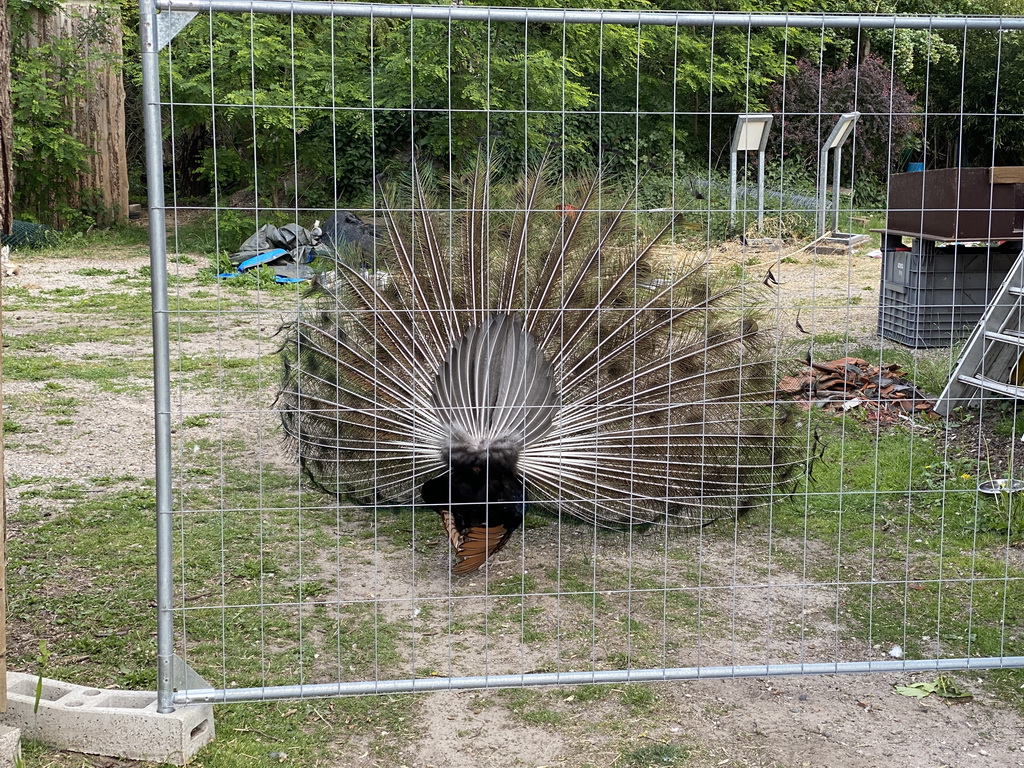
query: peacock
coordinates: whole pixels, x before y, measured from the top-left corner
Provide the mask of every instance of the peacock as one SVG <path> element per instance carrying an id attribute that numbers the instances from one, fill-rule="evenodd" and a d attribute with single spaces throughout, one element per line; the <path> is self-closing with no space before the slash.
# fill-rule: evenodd
<path id="1" fill-rule="evenodd" d="M 340 264 L 317 279 L 299 317 L 285 325 L 278 411 L 305 475 L 323 492 L 363 505 L 424 505 L 438 512 L 455 556 L 454 574 L 473 572 L 508 543 L 529 508 L 609 527 L 659 524 L 693 529 L 766 503 L 802 464 L 804 454 L 793 434 L 793 422 L 776 399 L 771 335 L 755 315 L 740 307 L 744 285 L 712 270 L 705 259 L 679 265 L 656 249 L 678 223 L 673 216 L 653 229 L 636 203 L 637 185 L 617 196 L 600 174 L 567 179 L 545 159 L 506 182 L 509 172 L 482 151 L 468 173 L 439 181 L 430 167 L 413 160 L 406 183 L 382 189 L 379 213 L 387 230 L 378 247 L 376 270 Z"/>

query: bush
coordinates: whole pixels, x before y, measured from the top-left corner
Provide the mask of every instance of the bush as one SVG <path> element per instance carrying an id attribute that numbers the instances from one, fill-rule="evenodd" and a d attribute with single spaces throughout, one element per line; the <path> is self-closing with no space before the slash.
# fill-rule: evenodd
<path id="1" fill-rule="evenodd" d="M 855 185 L 859 188 L 862 180 L 870 187 L 884 186 L 890 172 L 897 169 L 907 153 L 920 147 L 920 128 L 915 99 L 877 56 L 868 56 L 856 66 L 845 64 L 836 69 L 824 70 L 806 58 L 797 62 L 796 72 L 773 84 L 769 97 L 769 109 L 782 115 L 781 131 L 772 133 L 775 138 L 769 146 L 772 155 L 798 160 L 810 168 L 817 168 L 821 146 L 841 114 L 853 111 L 861 112 L 853 142 L 845 146 L 854 150 L 843 152 L 844 174 L 856 173 Z"/>

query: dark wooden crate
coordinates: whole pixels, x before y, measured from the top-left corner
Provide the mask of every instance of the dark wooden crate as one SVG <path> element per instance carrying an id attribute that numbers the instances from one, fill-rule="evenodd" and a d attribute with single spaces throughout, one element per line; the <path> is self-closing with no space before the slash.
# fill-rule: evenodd
<path id="1" fill-rule="evenodd" d="M 986 240 L 1021 239 L 1024 235 L 1024 183 L 1003 183 L 998 175 L 992 184 L 993 170 L 988 168 L 950 168 L 892 175 L 889 180 L 889 205 L 886 230 L 941 240 Z"/>

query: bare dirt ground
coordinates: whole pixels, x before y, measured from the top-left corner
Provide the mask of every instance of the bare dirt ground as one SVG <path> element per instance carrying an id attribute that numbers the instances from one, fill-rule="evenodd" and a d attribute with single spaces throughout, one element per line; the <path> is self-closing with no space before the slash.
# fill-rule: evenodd
<path id="1" fill-rule="evenodd" d="M 740 268 L 754 285 L 771 275 L 766 284 L 767 306 L 775 309 L 778 328 L 783 339 L 806 335 L 842 334 L 852 343 L 877 343 L 877 320 L 881 259 L 870 257 L 873 247 L 870 243 L 854 249 L 804 246 L 800 243 L 779 242 L 770 246 L 746 247 L 727 245 L 712 249 L 709 255 L 713 265 Z"/>
<path id="2" fill-rule="evenodd" d="M 443 674 L 480 674 L 482 662 L 498 673 L 612 666 L 633 641 L 629 631 L 614 628 L 642 618 L 650 631 L 636 630 L 638 659 L 654 658 L 676 666 L 885 659 L 893 641 L 871 647 L 848 636 L 838 609 L 842 596 L 835 586 L 816 583 L 807 571 L 819 555 L 798 542 L 764 544 L 755 526 L 672 542 L 683 558 L 669 558 L 654 533 L 596 543 L 587 529 L 548 526 L 532 531 L 508 548 L 486 577 L 494 584 L 518 580 L 524 569 L 537 577 L 535 590 L 487 620 L 509 625 L 480 630 L 485 610 L 470 598 L 480 592 L 483 576 L 452 584 L 442 549 L 434 540 L 418 555 L 385 546 L 343 557 L 329 549 L 306 560 L 307 573 L 348 591 L 348 599 L 377 601 L 382 616 L 397 627 L 399 649 L 417 654 L 404 670 L 431 668 Z M 647 765 L 875 768 L 879 766 L 1000 768 L 1024 765 L 1024 717 L 1001 702 L 977 674 L 957 674 L 957 681 L 974 695 L 971 702 L 952 706 L 935 697 L 919 700 L 898 695 L 892 687 L 935 677 L 909 674 L 713 679 L 652 685 L 649 697 L 637 703 L 626 685 L 586 696 L 575 688 L 546 689 L 521 700 L 505 692 L 445 692 L 416 695 L 409 739 L 380 755 L 370 744 L 388 742 L 387 735 L 343 731 L 329 747 L 331 759 L 317 764 L 343 766 L 634 766 Z M 6 472 L 21 477 L 153 476 L 152 405 L 146 390 L 102 391 L 83 381 L 61 379 L 81 404 L 73 421 L 55 428 L 52 419 L 18 414 L 30 429 L 59 431 L 59 450 L 50 450 L 43 439 L 25 442 L 6 454 Z M 868 343 L 874 338 L 880 261 L 865 256 L 796 254 L 780 265 L 777 254 L 732 251 L 714 254 L 715 259 L 739 264 L 751 274 L 771 268 L 779 281 L 778 310 L 784 333 L 795 333 L 796 319 L 812 334 L 841 330 Z M 252 456 L 282 472 L 296 472 L 279 436 L 270 405 L 275 378 L 268 369 L 262 402 L 230 405 L 219 394 L 190 389 L 175 405 L 177 419 L 215 411 L 231 417 L 189 432 L 184 448 L 203 438 L 259 437 Z M 602 609 L 552 595 L 551 562 L 572 562 L 585 573 L 591 556 L 610 574 L 627 572 L 634 585 L 655 574 L 690 604 L 629 608 L 625 592 L 608 589 Z M 55 259 L 21 258 L 21 272 L 5 283 L 39 297 L 56 288 L 116 290 L 107 277 L 75 275 L 88 267 L 135 271 L 149 263 L 137 250 L 128 255 Z M 256 335 L 195 332 L 171 357 L 200 354 L 262 358 L 273 350 L 272 330 L 288 315 L 288 307 L 273 301 L 260 310 Z M 6 337 L 56 330 L 67 323 L 119 322 L 107 317 L 52 312 L 44 304 L 4 314 Z M 113 341 L 51 344 L 44 352 L 68 363 L 105 357 L 148 361 L 148 345 Z M 4 396 L 40 394 L 40 381 L 6 382 Z M 451 613 L 441 622 L 415 619 L 420 604 Z M 196 268 L 176 269 L 182 296 L 200 290 L 188 284 Z M 338 537 L 359 534 L 361 522 L 339 522 Z M 14 512 L 29 483 L 12 490 L 8 499 Z M 526 609 L 538 640 L 523 639 Z M 701 591 L 688 592 L 694 569 L 699 567 Z M 142 373 L 127 375 L 124 383 L 146 384 Z M 107 415 L 117 413 L 115 429 Z"/>

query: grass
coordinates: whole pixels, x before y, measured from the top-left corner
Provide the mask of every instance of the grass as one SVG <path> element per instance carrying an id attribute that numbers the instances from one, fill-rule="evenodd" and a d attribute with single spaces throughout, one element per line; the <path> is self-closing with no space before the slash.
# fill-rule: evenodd
<path id="1" fill-rule="evenodd" d="M 523 688 L 504 691 L 501 697 L 509 710 L 513 715 L 527 725 L 540 726 L 556 726 L 564 724 L 567 714 L 559 711 L 551 700 L 551 695 L 534 689 Z"/>
<path id="2" fill-rule="evenodd" d="M 148 231 L 142 227 L 129 224 L 86 232 L 77 232 L 57 233 L 52 243 L 46 248 L 36 252 L 40 256 L 48 259 L 79 258 L 86 254 L 90 259 L 102 262 L 108 260 L 116 261 L 123 260 L 127 251 L 139 256 L 148 253 Z"/>
<path id="3" fill-rule="evenodd" d="M 815 480 L 794 503 L 802 507 L 802 515 L 775 514 L 776 534 L 795 537 L 802 534 L 829 547 L 829 553 L 814 565 L 813 576 L 816 582 L 844 584 L 841 612 L 853 631 L 869 646 L 878 643 L 900 643 L 909 656 L 997 655 L 1020 652 L 1019 641 L 1010 639 L 1005 627 L 1019 621 L 1014 606 L 1024 599 L 1024 571 L 1007 563 L 1005 549 L 1009 538 L 1004 513 L 994 511 L 990 500 L 977 494 L 975 486 L 988 470 L 982 461 L 947 457 L 939 436 L 894 429 L 878 435 L 873 429 L 848 418 L 832 424 L 833 439 L 824 461 L 815 471 Z M 1013 697 L 1019 707 L 1024 701 L 1019 693 Z"/>
<path id="4" fill-rule="evenodd" d="M 75 380 L 92 384 L 102 391 L 113 392 L 138 391 L 151 386 L 148 380 L 152 373 L 152 367 L 148 360 L 130 357 L 120 358 L 106 357 L 74 362 L 62 359 L 54 355 L 42 354 L 41 355 L 12 357 L 5 361 L 4 370 L 5 379 L 14 381 L 43 382 L 47 384 L 59 383 L 64 380 Z"/>
<path id="5" fill-rule="evenodd" d="M 692 753 L 691 748 L 667 743 L 646 743 L 628 749 L 622 756 L 622 764 L 628 768 L 661 768 L 667 766 L 686 766 Z"/>
<path id="6" fill-rule="evenodd" d="M 146 342 L 151 335 L 150 329 L 144 325 L 126 328 L 118 325 L 90 325 L 62 324 L 61 326 L 41 331 L 10 333 L 5 338 L 5 346 L 11 351 L 44 352 L 57 346 L 64 347 L 71 344 L 104 342 L 120 346 L 135 346 Z"/>
<path id="7" fill-rule="evenodd" d="M 236 704 L 219 706 L 216 713 L 217 749 L 205 749 L 194 764 L 210 768 L 270 768 L 284 765 L 333 765 L 334 747 L 352 740 L 365 747 L 365 752 L 386 757 L 398 754 L 398 745 L 414 738 L 410 728 L 413 717 L 413 701 L 408 697 L 381 696 L 343 699 L 305 703 L 299 702 L 264 703 L 252 705 Z M 68 753 L 60 753 L 39 744 L 24 742 L 23 765 L 74 768 L 94 765 L 88 759 Z"/>
<path id="8" fill-rule="evenodd" d="M 154 587 L 134 575 L 151 568 L 154 535 L 151 514 L 153 502 L 151 489 L 139 487 L 92 495 L 76 485 L 56 485 L 47 490 L 23 494 L 19 510 L 8 519 L 12 529 L 20 533 L 8 546 L 9 567 L 26 574 L 9 593 L 9 613 L 36 638 L 46 640 L 52 652 L 48 676 L 83 684 L 145 689 L 155 684 L 148 646 L 156 621 L 148 607 L 155 597 Z M 29 666 L 38 649 L 15 644 L 9 647 L 9 658 L 14 665 Z M 53 501 L 67 502 L 62 513 L 54 513 Z"/>

